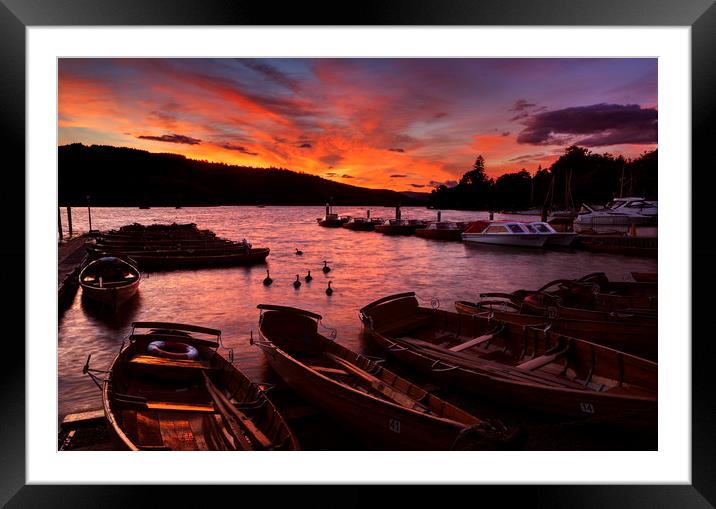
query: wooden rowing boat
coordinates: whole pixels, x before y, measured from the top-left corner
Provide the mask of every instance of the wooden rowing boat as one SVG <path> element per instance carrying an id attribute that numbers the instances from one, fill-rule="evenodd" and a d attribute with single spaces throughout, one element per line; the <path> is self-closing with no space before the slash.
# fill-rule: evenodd
<path id="1" fill-rule="evenodd" d="M 85 297 L 116 308 L 133 297 L 137 293 L 141 279 L 141 274 L 136 265 L 136 261 L 130 258 L 124 258 L 116 256 L 103 256 L 86 264 L 79 272 L 79 283 Z"/>
<path id="2" fill-rule="evenodd" d="M 382 298 L 361 309 L 360 316 L 366 331 L 379 345 L 395 357 L 439 382 L 495 399 L 500 402 L 540 412 L 626 427 L 655 428 L 657 421 L 657 364 L 622 352 L 540 328 L 517 325 L 476 316 L 420 307 L 414 293 L 410 292 Z"/>
<path id="3" fill-rule="evenodd" d="M 519 445 L 524 435 L 516 428 L 507 429 L 501 424 L 480 419 L 441 399 L 427 391 L 387 370 L 375 361 L 353 352 L 317 332 L 317 323 L 322 316 L 307 311 L 275 305 L 258 305 L 261 312 L 259 324 L 259 340 L 254 342 L 264 353 L 270 365 L 290 387 L 307 400 L 346 425 L 373 444 L 381 448 L 414 450 L 419 449 L 445 450 L 452 449 L 496 449 L 511 448 Z"/>
<path id="4" fill-rule="evenodd" d="M 221 331 L 193 325 L 159 322 L 134 322 L 127 346 L 122 349 L 112 363 L 108 378 L 103 384 L 103 404 L 105 415 L 115 439 L 122 448 L 133 450 L 298 450 L 298 443 L 285 421 L 261 389 L 216 351 L 220 344 Z"/>
<path id="5" fill-rule="evenodd" d="M 477 302 L 455 301 L 455 308 L 460 313 L 480 315 L 486 318 L 509 322 L 519 325 L 545 328 L 548 324 L 554 333 L 561 334 L 589 341 L 654 361 L 657 361 L 658 339 L 658 329 L 656 321 L 640 320 L 591 320 L 562 318 L 554 316 L 523 313 L 519 306 L 508 300 L 485 300 Z"/>
<path id="6" fill-rule="evenodd" d="M 619 313 L 649 315 L 656 317 L 658 306 L 658 287 L 656 283 L 627 282 L 610 282 L 603 273 L 592 273 L 575 280 L 561 279 L 553 280 L 536 290 L 518 290 L 510 294 L 498 293 L 485 293 L 480 296 L 491 298 L 497 297 L 509 299 L 518 304 L 527 312 L 534 314 L 544 314 L 550 306 L 560 306 L 573 309 L 611 313 Z M 564 318 L 589 319 L 577 310 Z"/>

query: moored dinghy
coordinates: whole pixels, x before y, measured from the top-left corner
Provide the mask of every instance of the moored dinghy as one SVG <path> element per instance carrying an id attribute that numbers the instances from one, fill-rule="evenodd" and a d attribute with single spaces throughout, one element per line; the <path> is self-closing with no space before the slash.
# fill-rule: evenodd
<path id="1" fill-rule="evenodd" d="M 121 447 L 133 450 L 298 450 L 297 441 L 278 411 L 260 388 L 217 352 L 220 342 L 221 331 L 193 325 L 159 322 L 134 322 L 128 345 L 120 351 L 111 366 L 108 379 L 103 382 L 103 406 L 111 430 Z M 92 373 L 87 364 L 84 371 Z"/>
<path id="2" fill-rule="evenodd" d="M 427 449 L 438 450 L 461 449 L 500 449 L 518 447 L 524 435 L 517 428 L 506 429 L 501 424 L 480 419 L 466 412 L 387 370 L 375 361 L 351 351 L 317 332 L 317 326 L 321 316 L 310 312 L 288 307 L 269 305 L 258 305 L 261 312 L 259 327 L 259 340 L 254 343 L 263 350 L 269 363 L 288 385 L 307 400 L 350 427 L 358 434 L 387 449 Z"/>
<path id="3" fill-rule="evenodd" d="M 520 306 L 509 300 L 482 300 L 477 302 L 455 301 L 455 308 L 460 313 L 473 314 L 492 319 L 528 326 L 545 328 L 548 324 L 552 332 L 589 341 L 648 359 L 656 362 L 658 349 L 658 330 L 656 321 L 616 319 L 611 319 L 607 316 L 602 320 L 560 318 L 556 309 L 554 315 L 534 314 L 523 312 Z"/>
<path id="4" fill-rule="evenodd" d="M 79 276 L 79 282 L 86 297 L 110 306 L 117 308 L 136 294 L 141 280 L 141 274 L 137 268 L 134 260 L 130 258 L 124 259 L 117 256 L 105 256 L 90 262 L 81 269 Z"/>
<path id="5" fill-rule="evenodd" d="M 360 316 L 367 331 L 376 342 L 395 357 L 440 382 L 495 399 L 500 402 L 555 415 L 627 427 L 654 428 L 657 422 L 657 364 L 619 351 L 535 327 L 521 326 L 479 317 L 420 307 L 414 293 L 410 292 L 379 299 L 361 309 Z"/>

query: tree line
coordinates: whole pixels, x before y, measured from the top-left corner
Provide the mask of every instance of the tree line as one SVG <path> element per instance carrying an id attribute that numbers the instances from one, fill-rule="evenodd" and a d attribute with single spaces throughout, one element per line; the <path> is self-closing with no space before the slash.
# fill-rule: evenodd
<path id="1" fill-rule="evenodd" d="M 257 168 L 189 159 L 181 155 L 150 152 L 131 148 L 95 145 L 88 146 L 77 143 L 58 147 L 59 206 L 73 206 L 86 205 L 88 195 L 95 206 L 199 206 L 256 204 L 279 205 L 322 205 L 329 201 L 336 205 L 410 205 L 427 203 L 395 191 L 370 189 L 336 182 L 313 175 L 280 168 Z"/>
<path id="2" fill-rule="evenodd" d="M 598 154 L 580 146 L 571 146 L 548 168 L 538 168 L 533 175 L 523 168 L 518 171 L 504 174 L 495 179 L 486 176 L 484 158 L 479 154 L 471 169 L 466 172 L 455 187 L 440 186 L 432 191 L 430 198 L 431 207 L 439 208 L 473 210 L 521 210 L 531 208 L 542 208 L 557 209 L 579 207 L 584 203 L 603 204 L 618 196 L 641 196 L 651 200 L 657 199 L 657 180 L 658 158 L 657 150 L 642 153 L 637 159 L 626 159 L 622 156 L 614 156 L 608 153 Z"/>

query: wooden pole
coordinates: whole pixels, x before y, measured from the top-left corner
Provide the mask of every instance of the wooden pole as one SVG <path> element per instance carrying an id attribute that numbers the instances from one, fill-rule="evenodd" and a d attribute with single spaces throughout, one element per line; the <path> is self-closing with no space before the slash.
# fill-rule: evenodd
<path id="1" fill-rule="evenodd" d="M 90 201 L 90 197 L 91 196 L 87 195 L 87 203 L 88 215 L 89 227 L 90 233 L 92 230 L 91 214 Z"/>
<path id="2" fill-rule="evenodd" d="M 72 217 L 71 208 L 69 205 L 67 209 L 68 222 L 69 234 L 70 239 L 73 235 Z"/>
<path id="3" fill-rule="evenodd" d="M 61 219 L 61 208 L 58 208 L 58 225 L 59 239 L 62 240 L 63 240 L 63 233 Z"/>

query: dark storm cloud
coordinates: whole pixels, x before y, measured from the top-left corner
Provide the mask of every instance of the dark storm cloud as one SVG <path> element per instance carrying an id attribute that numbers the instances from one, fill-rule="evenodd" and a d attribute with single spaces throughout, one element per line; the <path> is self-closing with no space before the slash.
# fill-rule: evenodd
<path id="1" fill-rule="evenodd" d="M 653 108 L 642 109 L 638 104 L 624 105 L 600 103 L 588 106 L 574 107 L 540 113 L 532 116 L 525 122 L 526 128 L 520 132 L 517 138 L 517 143 L 539 145 L 574 143 L 589 147 L 623 144 L 648 144 L 657 142 L 657 110 Z"/>
<path id="2" fill-rule="evenodd" d="M 422 188 L 427 187 L 423 184 L 419 184 L 411 183 L 410 186 L 417 188 Z"/>
<path id="3" fill-rule="evenodd" d="M 186 144 L 191 145 L 196 145 L 201 143 L 201 140 L 193 138 L 188 136 L 176 134 L 172 134 L 170 135 L 154 136 L 146 135 L 142 135 L 136 136 L 136 138 L 170 143 Z"/>
<path id="4" fill-rule="evenodd" d="M 258 155 L 258 153 L 249 151 L 246 147 L 240 145 L 236 145 L 232 143 L 225 143 L 218 145 L 225 149 L 240 152 L 249 155 Z"/>

